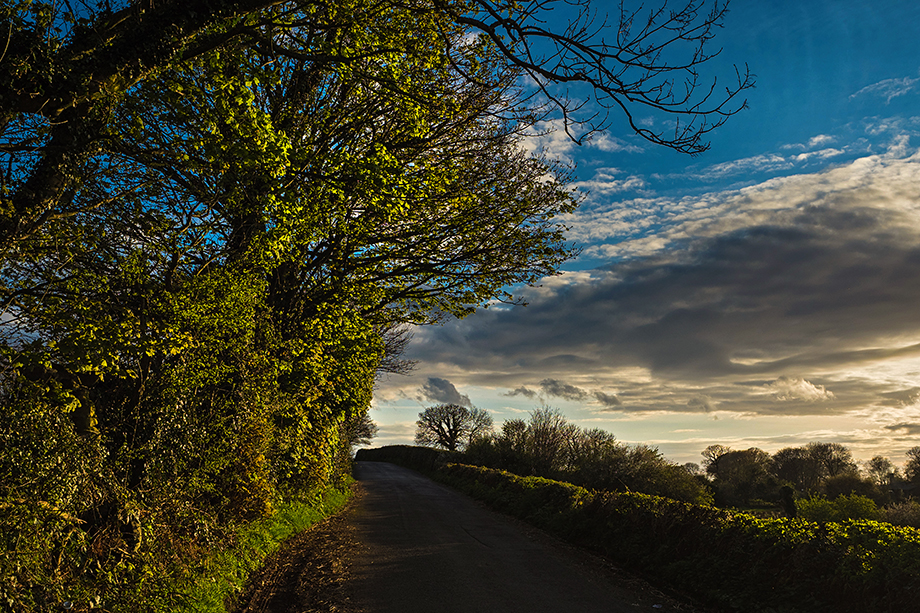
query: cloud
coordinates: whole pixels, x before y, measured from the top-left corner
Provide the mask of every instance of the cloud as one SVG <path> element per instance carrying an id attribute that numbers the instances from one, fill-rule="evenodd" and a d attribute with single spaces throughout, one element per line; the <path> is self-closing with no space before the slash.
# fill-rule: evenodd
<path id="1" fill-rule="evenodd" d="M 893 431 L 899 431 L 909 436 L 915 436 L 920 434 L 920 423 L 900 423 L 892 425 L 885 426 L 885 429 Z"/>
<path id="2" fill-rule="evenodd" d="M 709 166 L 697 175 L 698 179 L 709 181 L 721 180 L 728 176 L 744 173 L 752 173 L 775 172 L 791 168 L 792 164 L 786 157 L 775 154 L 764 154 Z"/>
<path id="3" fill-rule="evenodd" d="M 917 404 L 920 400 L 920 387 L 912 387 L 912 388 L 890 392 L 880 394 L 883 398 L 882 403 L 884 406 L 899 407 L 905 407 Z"/>
<path id="4" fill-rule="evenodd" d="M 615 178 L 609 173 L 600 174 L 589 180 L 573 182 L 570 186 L 595 194 L 608 195 L 631 191 L 640 191 L 646 188 L 647 184 L 646 180 L 641 177 L 633 175 L 620 179 Z"/>
<path id="5" fill-rule="evenodd" d="M 859 90 L 850 96 L 850 100 L 865 95 L 879 96 L 886 99 L 886 104 L 890 103 L 893 98 L 905 95 L 913 91 L 920 78 L 915 78 L 905 77 L 898 79 L 896 78 L 883 80 L 865 87 Z"/>
<path id="6" fill-rule="evenodd" d="M 792 149 L 807 150 L 811 150 L 817 147 L 822 147 L 825 145 L 835 142 L 837 138 L 833 136 L 824 134 L 820 134 L 809 139 L 807 143 L 800 143 L 783 145 L 781 148 L 787 150 Z"/>
<path id="7" fill-rule="evenodd" d="M 644 151 L 643 147 L 625 142 L 604 132 L 593 136 L 587 143 L 591 147 L 599 149 L 606 152 L 616 152 L 639 153 Z"/>
<path id="8" fill-rule="evenodd" d="M 846 154 L 844 150 L 833 148 L 828 148 L 815 151 L 812 151 L 799 154 L 794 157 L 795 161 L 800 162 L 806 162 L 813 159 L 824 160 Z"/>
<path id="9" fill-rule="evenodd" d="M 920 325 L 915 306 L 920 300 L 920 157 L 894 159 L 871 155 L 823 172 L 775 179 L 751 187 L 678 200 L 639 199 L 571 216 L 572 236 L 586 242 L 598 258 L 608 246 L 610 260 L 594 268 L 546 280 L 543 286 L 524 290 L 529 307 L 479 312 L 459 322 L 419 331 L 411 358 L 449 368 L 468 384 L 533 390 L 537 380 L 543 393 L 582 402 L 600 400 L 591 390 L 616 389 L 621 411 L 728 412 L 739 414 L 837 415 L 867 408 L 897 405 L 899 394 L 914 387 L 920 362 Z"/>
<path id="10" fill-rule="evenodd" d="M 541 389 L 549 396 L 559 397 L 568 400 L 583 400 L 588 396 L 588 392 L 575 386 L 567 384 L 552 378 L 546 378 L 540 382 Z"/>
<path id="11" fill-rule="evenodd" d="M 800 400 L 811 402 L 822 400 L 828 400 L 834 398 L 834 394 L 830 391 L 826 390 L 824 386 L 814 384 L 801 378 L 782 376 L 780 378 L 764 386 L 776 399 L 781 401 Z"/>
<path id="12" fill-rule="evenodd" d="M 690 409 L 699 410 L 706 412 L 711 412 L 714 408 L 711 398 L 705 395 L 700 395 L 690 399 L 687 403 L 687 405 Z"/>
<path id="13" fill-rule="evenodd" d="M 429 377 L 423 386 L 420 390 L 420 400 L 427 400 L 440 403 L 451 404 L 456 404 L 462 406 L 471 407 L 472 403 L 468 395 L 460 394 L 454 385 L 448 380 L 436 377 Z"/>
<path id="14" fill-rule="evenodd" d="M 584 132 L 577 127 L 570 125 L 567 134 L 565 122 L 561 119 L 538 122 L 519 144 L 526 153 L 544 153 L 548 158 L 561 161 L 569 164 L 573 163 L 573 149 L 578 146 L 571 137 L 582 137 Z M 584 140 L 584 146 L 589 148 L 598 149 L 607 153 L 640 153 L 644 151 L 643 147 L 625 141 L 605 133 L 597 133 Z"/>
<path id="15" fill-rule="evenodd" d="M 611 394 L 607 394 L 601 391 L 594 391 L 593 394 L 596 399 L 606 408 L 614 407 L 618 407 L 622 405 L 622 401 L 615 395 Z"/>
<path id="16" fill-rule="evenodd" d="M 401 422 L 403 423 L 383 424 L 379 424 L 377 436 L 371 442 L 369 446 L 374 447 L 396 444 L 404 444 L 414 438 L 416 427 L 415 422 Z"/>
<path id="17" fill-rule="evenodd" d="M 536 391 L 529 389 L 524 386 L 520 386 L 520 387 L 502 395 L 508 397 L 523 396 L 528 398 L 532 398 L 536 397 L 537 393 Z"/>

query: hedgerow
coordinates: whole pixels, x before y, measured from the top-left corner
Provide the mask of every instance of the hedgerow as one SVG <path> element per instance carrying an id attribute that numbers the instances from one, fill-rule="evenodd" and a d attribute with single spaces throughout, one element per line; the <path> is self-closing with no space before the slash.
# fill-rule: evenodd
<path id="1" fill-rule="evenodd" d="M 430 462 L 426 468 L 432 476 L 490 504 L 494 508 L 597 551 L 624 566 L 721 607 L 737 611 L 786 612 L 877 612 L 913 610 L 920 595 L 920 530 L 866 520 L 820 523 L 799 519 L 759 519 L 749 515 L 632 492 L 593 491 L 569 484 L 536 477 L 521 477 L 504 471 L 458 464 Z M 384 460 L 386 452 L 376 454 L 376 459 Z M 403 465 L 410 453 L 402 452 Z"/>

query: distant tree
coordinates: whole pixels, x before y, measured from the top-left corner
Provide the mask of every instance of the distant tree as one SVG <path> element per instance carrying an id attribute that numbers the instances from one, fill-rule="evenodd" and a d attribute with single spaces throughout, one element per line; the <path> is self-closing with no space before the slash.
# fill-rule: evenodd
<path id="1" fill-rule="evenodd" d="M 816 491 L 823 479 L 823 468 L 817 460 L 810 454 L 808 449 L 804 447 L 789 447 L 780 450 L 773 454 L 773 468 L 775 476 L 782 481 L 789 482 L 798 492 L 809 492 Z"/>
<path id="2" fill-rule="evenodd" d="M 806 448 L 813 459 L 819 463 L 823 468 L 824 474 L 828 477 L 835 477 L 839 475 L 858 472 L 858 468 L 849 449 L 839 443 L 826 443 L 812 442 L 807 445 Z"/>
<path id="3" fill-rule="evenodd" d="M 730 451 L 719 456 L 717 464 L 711 464 L 706 470 L 715 477 L 715 485 L 718 493 L 717 502 L 728 505 L 748 504 L 751 499 L 769 497 L 776 484 L 772 472 L 772 457 L 760 448 L 751 448 L 746 450 Z"/>
<path id="4" fill-rule="evenodd" d="M 887 489 L 884 491 L 874 480 L 861 477 L 858 473 L 849 472 L 825 479 L 823 489 L 828 499 L 834 500 L 842 496 L 855 495 L 870 498 L 881 505 L 889 502 L 890 498 Z"/>
<path id="5" fill-rule="evenodd" d="M 904 471 L 906 479 L 913 481 L 920 480 L 920 446 L 914 446 L 906 452 L 907 460 Z"/>
<path id="6" fill-rule="evenodd" d="M 420 413 L 415 436 L 416 444 L 441 447 L 450 451 L 458 451 L 468 446 L 470 442 L 479 437 L 487 436 L 493 430 L 493 421 L 491 417 L 484 409 L 470 408 L 455 404 L 440 404 L 428 408 Z"/>
<path id="7" fill-rule="evenodd" d="M 872 481 L 879 485 L 884 485 L 888 484 L 891 477 L 895 472 L 895 467 L 889 458 L 877 454 L 866 463 L 866 474 Z"/>
<path id="8" fill-rule="evenodd" d="M 720 458 L 731 451 L 729 447 L 719 444 L 715 444 L 707 447 L 701 454 L 704 459 L 702 465 L 706 472 L 715 475 L 718 471 L 718 464 Z"/>
<path id="9" fill-rule="evenodd" d="M 578 430 L 577 426 L 568 422 L 564 415 L 557 409 L 543 407 L 532 412 L 528 426 L 528 449 L 531 462 L 532 473 L 536 475 L 553 476 L 557 472 L 567 467 L 569 463 L 571 447 Z"/>
<path id="10" fill-rule="evenodd" d="M 372 439 L 376 437 L 378 433 L 378 427 L 369 414 L 365 412 L 353 424 L 349 424 L 347 432 L 348 440 L 351 447 L 358 445 L 366 445 L 370 443 Z"/>

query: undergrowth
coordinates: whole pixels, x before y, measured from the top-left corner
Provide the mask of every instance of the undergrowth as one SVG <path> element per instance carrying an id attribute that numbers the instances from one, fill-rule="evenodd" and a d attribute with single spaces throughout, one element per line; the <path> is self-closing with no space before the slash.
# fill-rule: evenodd
<path id="1" fill-rule="evenodd" d="M 196 568 L 193 576 L 174 587 L 175 601 L 160 603 L 156 610 L 165 612 L 186 613 L 225 613 L 228 605 L 243 588 L 250 575 L 259 568 L 264 560 L 279 548 L 284 541 L 343 508 L 351 496 L 349 489 L 328 489 L 324 494 L 309 501 L 290 502 L 282 505 L 271 517 L 256 521 L 237 530 L 231 546 L 210 555 Z"/>

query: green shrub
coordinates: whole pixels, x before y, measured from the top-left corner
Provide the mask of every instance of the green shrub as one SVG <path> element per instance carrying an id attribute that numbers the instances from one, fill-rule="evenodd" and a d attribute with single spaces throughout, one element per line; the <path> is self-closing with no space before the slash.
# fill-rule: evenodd
<path id="1" fill-rule="evenodd" d="M 821 496 L 815 496 L 797 501 L 799 516 L 807 520 L 820 523 L 837 522 L 848 520 L 878 520 L 880 516 L 879 510 L 872 499 L 856 494 L 838 496 L 833 500 L 829 500 Z"/>

